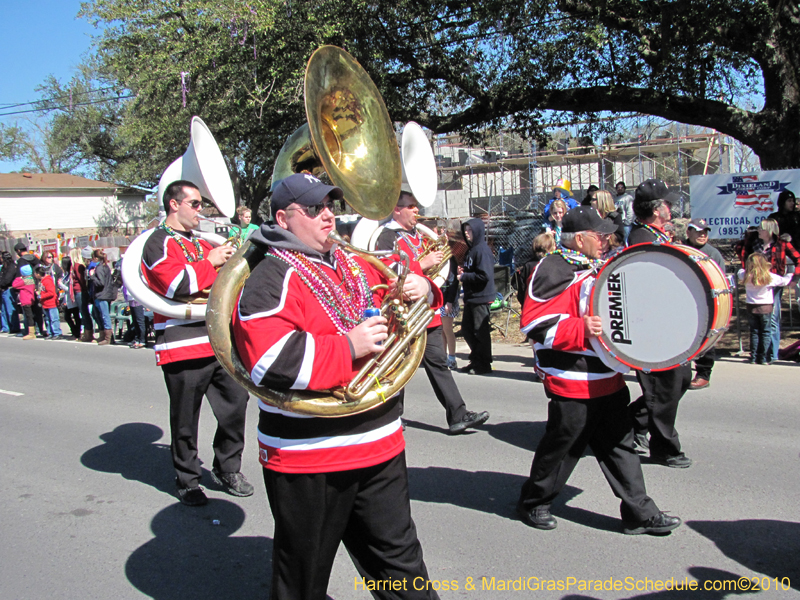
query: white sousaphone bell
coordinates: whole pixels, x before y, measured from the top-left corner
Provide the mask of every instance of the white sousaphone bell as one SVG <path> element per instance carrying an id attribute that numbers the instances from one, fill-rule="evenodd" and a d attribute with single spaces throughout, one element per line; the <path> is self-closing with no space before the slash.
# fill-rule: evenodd
<path id="1" fill-rule="evenodd" d="M 231 217 L 235 211 L 236 201 L 229 173 L 221 152 L 211 132 L 201 119 L 195 115 L 191 122 L 191 141 L 185 153 L 169 165 L 160 178 L 158 189 L 158 202 L 162 204 L 165 191 L 169 184 L 178 180 L 186 180 L 197 186 L 202 197 L 211 201 L 224 216 Z M 145 244 L 154 230 L 149 230 L 140 234 L 127 249 L 122 265 L 122 277 L 128 292 L 139 302 L 155 312 L 173 319 L 205 320 L 206 303 L 186 303 L 163 297 L 150 289 L 141 271 L 142 256 Z M 195 231 L 196 235 L 215 245 L 220 245 L 225 242 L 225 238 L 212 233 Z"/>
<path id="2" fill-rule="evenodd" d="M 435 200 L 438 187 L 438 177 L 434 154 L 427 136 L 420 125 L 414 122 L 408 122 L 403 128 L 401 140 L 402 182 L 410 187 L 419 204 L 424 207 L 430 207 Z M 379 237 L 384 229 L 383 225 L 390 220 L 378 221 L 362 218 L 353 231 L 351 244 L 359 248 L 374 252 Z M 440 287 L 449 275 L 449 263 L 440 270 L 434 281 Z M 417 228 L 420 233 L 432 240 L 437 240 L 437 234 L 425 225 L 418 224 Z"/>

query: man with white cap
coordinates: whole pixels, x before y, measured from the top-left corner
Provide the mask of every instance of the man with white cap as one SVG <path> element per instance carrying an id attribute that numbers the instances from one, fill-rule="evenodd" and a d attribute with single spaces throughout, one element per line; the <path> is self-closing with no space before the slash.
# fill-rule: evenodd
<path id="1" fill-rule="evenodd" d="M 646 492 L 640 461 L 634 450 L 632 422 L 628 410 L 630 395 L 622 375 L 606 366 L 591 348 L 590 339 L 602 333 L 602 318 L 584 314 L 596 272 L 603 264 L 601 256 L 617 228 L 615 224 L 600 217 L 596 210 L 586 205 L 568 211 L 562 222 L 561 246 L 539 262 L 530 280 L 521 320 L 521 329 L 533 341 L 546 393 L 549 399 L 546 430 L 536 450 L 529 477 L 523 485 L 516 510 L 524 523 L 536 529 L 549 530 L 556 528 L 557 522 L 550 512 L 550 505 L 565 485 L 588 444 L 615 495 L 619 498 L 624 534 L 665 534 L 681 524 L 681 519 L 662 513 Z"/>
<path id="2" fill-rule="evenodd" d="M 724 274 L 726 269 L 723 256 L 715 247 L 708 243 L 710 228 L 706 220 L 699 218 L 690 221 L 687 227 L 687 244 L 692 247 L 704 253 L 716 263 Z M 714 346 L 710 350 L 695 360 L 696 375 L 690 383 L 689 390 L 698 390 L 710 386 L 710 378 L 716 356 L 716 350 Z"/>

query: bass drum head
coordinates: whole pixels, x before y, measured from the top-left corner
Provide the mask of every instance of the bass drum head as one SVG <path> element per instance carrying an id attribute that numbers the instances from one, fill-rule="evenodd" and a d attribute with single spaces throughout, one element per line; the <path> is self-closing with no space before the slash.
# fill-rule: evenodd
<path id="1" fill-rule="evenodd" d="M 713 318 L 713 307 L 709 306 L 710 286 L 702 270 L 684 253 L 667 245 L 659 246 L 644 244 L 624 251 L 611 260 L 598 274 L 592 294 L 591 314 L 601 316 L 603 323 L 603 332 L 598 339 L 614 359 L 637 370 L 654 371 L 671 369 L 689 360 L 703 346 Z"/>

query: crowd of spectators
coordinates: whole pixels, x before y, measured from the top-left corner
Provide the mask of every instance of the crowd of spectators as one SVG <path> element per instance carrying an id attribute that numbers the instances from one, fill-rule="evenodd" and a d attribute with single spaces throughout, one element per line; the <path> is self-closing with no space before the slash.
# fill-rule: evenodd
<path id="1" fill-rule="evenodd" d="M 14 246 L 16 257 L 6 251 L 1 253 L 0 278 L 0 333 L 14 335 L 25 340 L 41 339 L 52 340 L 70 339 L 101 345 L 124 342 L 133 348 L 144 348 L 146 344 L 146 328 L 145 309 L 128 296 L 122 285 L 118 264 L 111 265 L 103 249 L 73 249 L 58 262 L 56 255 L 50 251 L 43 252 L 41 258 L 30 252 L 25 244 L 20 242 Z M 114 338 L 112 317 L 117 317 L 117 310 L 130 324 L 125 336 L 120 342 Z"/>

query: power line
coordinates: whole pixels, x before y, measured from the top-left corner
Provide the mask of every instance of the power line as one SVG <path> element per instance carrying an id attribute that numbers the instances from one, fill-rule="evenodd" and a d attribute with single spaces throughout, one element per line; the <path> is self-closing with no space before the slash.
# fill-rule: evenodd
<path id="1" fill-rule="evenodd" d="M 43 108 L 33 109 L 8 113 L 0 113 L 0 117 L 31 113 L 40 112 L 44 112 L 79 106 L 91 105 L 136 97 L 136 94 L 129 94 L 131 95 L 121 96 L 101 100 L 78 103 L 74 103 L 71 105 L 65 105 Z"/>
<path id="2" fill-rule="evenodd" d="M 78 96 L 92 94 L 98 92 L 114 89 L 116 86 L 109 86 L 104 88 L 100 88 L 93 90 L 89 90 L 82 92 L 75 92 L 61 96 L 58 96 L 22 103 L 6 105 L 0 105 L 0 110 L 7 110 L 13 108 L 24 106 L 37 104 L 43 102 L 60 100 L 70 98 L 70 96 Z"/>

